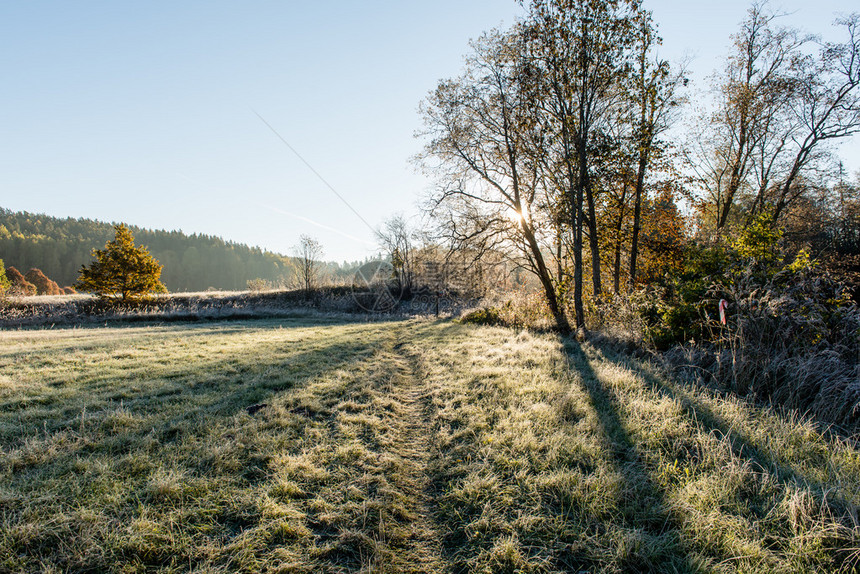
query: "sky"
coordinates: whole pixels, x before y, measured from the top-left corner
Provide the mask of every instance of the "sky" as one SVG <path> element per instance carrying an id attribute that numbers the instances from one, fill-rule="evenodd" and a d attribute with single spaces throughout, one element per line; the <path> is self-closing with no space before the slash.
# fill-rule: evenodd
<path id="1" fill-rule="evenodd" d="M 321 241 L 327 261 L 361 260 L 376 253 L 373 231 L 396 212 L 417 217 L 419 199 L 434 185 L 410 160 L 421 150 L 419 102 L 441 79 L 458 75 L 469 40 L 494 27 L 508 28 L 524 11 L 514 0 L 394 0 L 242 1 L 36 1 L 0 3 L 0 207 L 61 217 L 83 217 L 159 229 L 208 234 L 289 255 L 303 233 Z M 716 3 L 645 0 L 663 37 L 662 55 L 674 61 L 689 56 L 694 91 L 707 89 L 707 76 L 719 67 L 749 3 L 732 0 Z M 833 14 L 851 12 L 854 2 L 788 0 L 770 3 L 788 14 L 783 22 L 834 40 Z M 860 146 L 856 137 L 839 150 L 850 173 L 860 169 Z"/>

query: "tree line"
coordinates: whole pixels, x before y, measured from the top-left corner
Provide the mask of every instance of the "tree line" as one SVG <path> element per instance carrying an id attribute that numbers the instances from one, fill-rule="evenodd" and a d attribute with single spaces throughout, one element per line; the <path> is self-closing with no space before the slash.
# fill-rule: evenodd
<path id="1" fill-rule="evenodd" d="M 128 226 L 137 243 L 145 246 L 163 267 L 161 279 L 169 291 L 202 291 L 212 288 L 226 290 L 245 290 L 251 280 L 259 280 L 274 286 L 291 284 L 295 279 L 296 262 L 294 258 L 203 234 L 186 234 L 180 231 L 151 230 Z M 34 267 L 61 286 L 72 286 L 78 281 L 80 268 L 93 262 L 93 249 L 103 248 L 107 242 L 114 238 L 115 230 L 112 224 L 81 218 L 57 218 L 44 215 L 0 209 L 0 258 L 24 274 Z M 321 263 L 321 273 L 335 275 L 349 273 L 358 263 Z"/>
<path id="2" fill-rule="evenodd" d="M 650 12 L 637 0 L 533 0 L 526 3 L 527 16 L 510 29 L 488 31 L 472 44 L 461 75 L 441 81 L 421 105 L 426 142 L 422 162 L 439 184 L 426 203 L 441 238 L 453 247 L 480 253 L 500 253 L 538 278 L 547 305 L 560 331 L 585 328 L 586 302 L 599 303 L 611 294 L 625 293 L 681 265 L 691 242 L 712 245 L 736 239 L 758 224 L 781 230 L 816 212 L 819 220 L 832 219 L 845 178 L 837 180 L 832 144 L 860 130 L 860 41 L 857 14 L 837 20 L 843 42 L 825 42 L 781 25 L 780 16 L 763 4 L 752 4 L 733 41 L 723 69 L 715 73 L 708 109 L 691 114 L 685 69 L 658 56 L 661 40 Z M 677 121 L 683 116 L 693 117 L 693 127 L 684 134 Z"/>

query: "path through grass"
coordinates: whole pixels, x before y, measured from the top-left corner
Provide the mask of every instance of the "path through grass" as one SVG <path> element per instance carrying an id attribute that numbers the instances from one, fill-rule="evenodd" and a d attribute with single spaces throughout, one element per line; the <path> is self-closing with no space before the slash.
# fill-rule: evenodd
<path id="1" fill-rule="evenodd" d="M 708 391 L 675 384 L 650 367 L 605 349 L 512 330 L 420 321 L 361 324 L 314 319 L 116 328 L 4 332 L 0 341 L 0 572 L 856 572 L 860 551 L 860 452 L 850 444 L 822 437 L 811 424 Z"/>

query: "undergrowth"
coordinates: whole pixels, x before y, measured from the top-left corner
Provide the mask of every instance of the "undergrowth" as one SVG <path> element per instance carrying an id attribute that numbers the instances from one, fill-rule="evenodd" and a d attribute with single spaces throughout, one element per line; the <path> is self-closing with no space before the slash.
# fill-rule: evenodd
<path id="1" fill-rule="evenodd" d="M 309 291 L 295 290 L 232 292 L 176 293 L 165 295 L 154 295 L 145 299 L 124 302 L 118 299 L 101 299 L 88 295 L 0 298 L 0 328 L 7 328 L 87 325 L 111 323 L 212 321 L 304 316 L 315 312 L 329 315 L 339 313 L 347 316 L 380 319 L 426 315 L 449 316 L 460 312 L 462 307 L 474 304 L 470 299 L 454 294 L 441 297 L 417 290 L 394 299 L 386 289 L 376 287 L 330 286 Z"/>

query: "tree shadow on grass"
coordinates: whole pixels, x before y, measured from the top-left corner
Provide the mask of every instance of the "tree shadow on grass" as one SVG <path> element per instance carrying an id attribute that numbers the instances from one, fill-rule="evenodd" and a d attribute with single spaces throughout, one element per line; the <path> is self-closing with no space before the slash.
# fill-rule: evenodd
<path id="1" fill-rule="evenodd" d="M 641 543 L 619 557 L 621 563 L 617 565 L 626 572 L 698 572 L 702 570 L 694 564 L 681 539 L 679 526 L 669 511 L 665 492 L 654 482 L 644 461 L 643 455 L 624 425 L 618 399 L 612 389 L 603 384 L 591 366 L 589 358 L 581 347 L 572 340 L 562 340 L 570 369 L 580 374 L 582 383 L 597 417 L 615 468 L 624 479 L 623 500 L 617 500 L 621 528 L 640 536 Z"/>
<path id="2" fill-rule="evenodd" d="M 824 501 L 839 514 L 846 512 L 852 505 L 833 493 L 833 488 L 809 476 L 788 461 L 768 452 L 756 445 L 756 440 L 748 433 L 732 424 L 719 414 L 680 385 L 657 375 L 640 360 L 628 357 L 621 357 L 604 351 L 600 353 L 608 360 L 635 373 L 649 391 L 677 402 L 691 419 L 697 422 L 704 431 L 726 441 L 735 457 L 748 461 L 759 471 L 772 475 L 783 487 L 787 486 L 808 489 L 820 500 Z"/>
<path id="3" fill-rule="evenodd" d="M 181 437 L 246 411 L 248 407 L 262 403 L 287 390 L 298 388 L 314 379 L 370 356 L 385 333 L 380 330 L 375 337 L 365 333 L 361 339 L 346 337 L 330 340 L 321 336 L 310 349 L 253 363 L 246 355 L 253 350 L 244 348 L 211 360 L 196 359 L 186 363 L 167 365 L 150 374 L 131 381 L 118 377 L 113 381 L 100 381 L 96 384 L 82 384 L 73 391 L 63 390 L 30 403 L 11 398 L 0 404 L 0 427 L 7 431 L 1 436 L 3 448 L 15 449 L 37 435 L 46 439 L 55 433 L 80 434 L 82 439 L 64 446 L 63 453 L 70 456 L 81 450 L 88 452 L 98 448 L 98 437 L 95 443 L 86 436 L 96 430 L 99 435 L 111 431 L 93 429 L 104 424 L 104 417 L 119 408 L 132 417 L 142 417 L 147 422 L 138 429 L 124 429 L 129 438 L 155 433 L 159 440 L 174 442 Z"/>
<path id="4" fill-rule="evenodd" d="M 275 471 L 271 462 L 284 454 L 300 455 L 305 444 L 300 438 L 305 430 L 336 416 L 336 408 L 326 413 L 290 411 L 289 396 L 322 380 L 320 403 L 329 408 L 366 381 L 357 379 L 342 385 L 332 372 L 354 369 L 393 339 L 390 330 L 379 329 L 355 335 L 351 330 L 334 335 L 319 332 L 300 351 L 275 354 L 243 344 L 226 355 L 202 359 L 191 365 L 171 364 L 156 376 L 175 375 L 167 381 L 178 393 L 159 396 L 145 393 L 123 405 L 117 417 L 118 428 L 111 428 L 110 413 L 99 413 L 105 402 L 85 387 L 78 389 L 77 404 L 92 406 L 95 419 L 80 418 L 87 424 L 47 427 L 51 412 L 41 412 L 31 425 L 34 433 L 44 426 L 44 443 L 66 435 L 54 453 L 49 444 L 32 444 L 50 456 L 16 456 L 18 467 L 6 486 L 20 497 L 0 505 L 10 524 L 20 520 L 25 508 L 50 485 L 69 484 L 69 490 L 51 493 L 51 503 L 57 514 L 65 516 L 69 537 L 78 537 L 105 553 L 92 559 L 92 571 L 106 571 L 109 564 L 133 563 L 153 569 L 177 558 L 191 563 L 201 558 L 199 551 L 182 543 L 161 541 L 154 550 L 140 550 L 127 539 L 126 524 L 140 520 L 165 525 L 168 515 L 181 514 L 179 532 L 196 537 L 221 553 L 218 560 L 233 567 L 237 554 L 225 549 L 226 544 L 248 545 L 246 552 L 258 553 L 261 560 L 284 539 L 256 540 L 257 531 L 274 528 L 257 502 Z M 61 564 L 63 569 L 85 571 L 83 567 L 69 567 L 62 561 L 75 559 L 60 540 L 46 538 L 37 545 L 15 547 L 18 557 L 31 563 Z M 101 514 L 124 539 L 111 538 L 106 531 L 91 532 L 75 513 L 80 510 Z M 249 373 L 236 368 L 210 381 L 201 380 L 200 373 L 217 373 L 245 355 L 239 365 L 253 367 Z M 106 504 L 104 495 L 89 486 L 107 483 L 117 491 Z M 268 402 L 270 407 L 248 412 L 248 405 Z M 129 383 L 118 377 L 116 385 Z M 122 427 L 125 416 L 132 422 Z"/>

